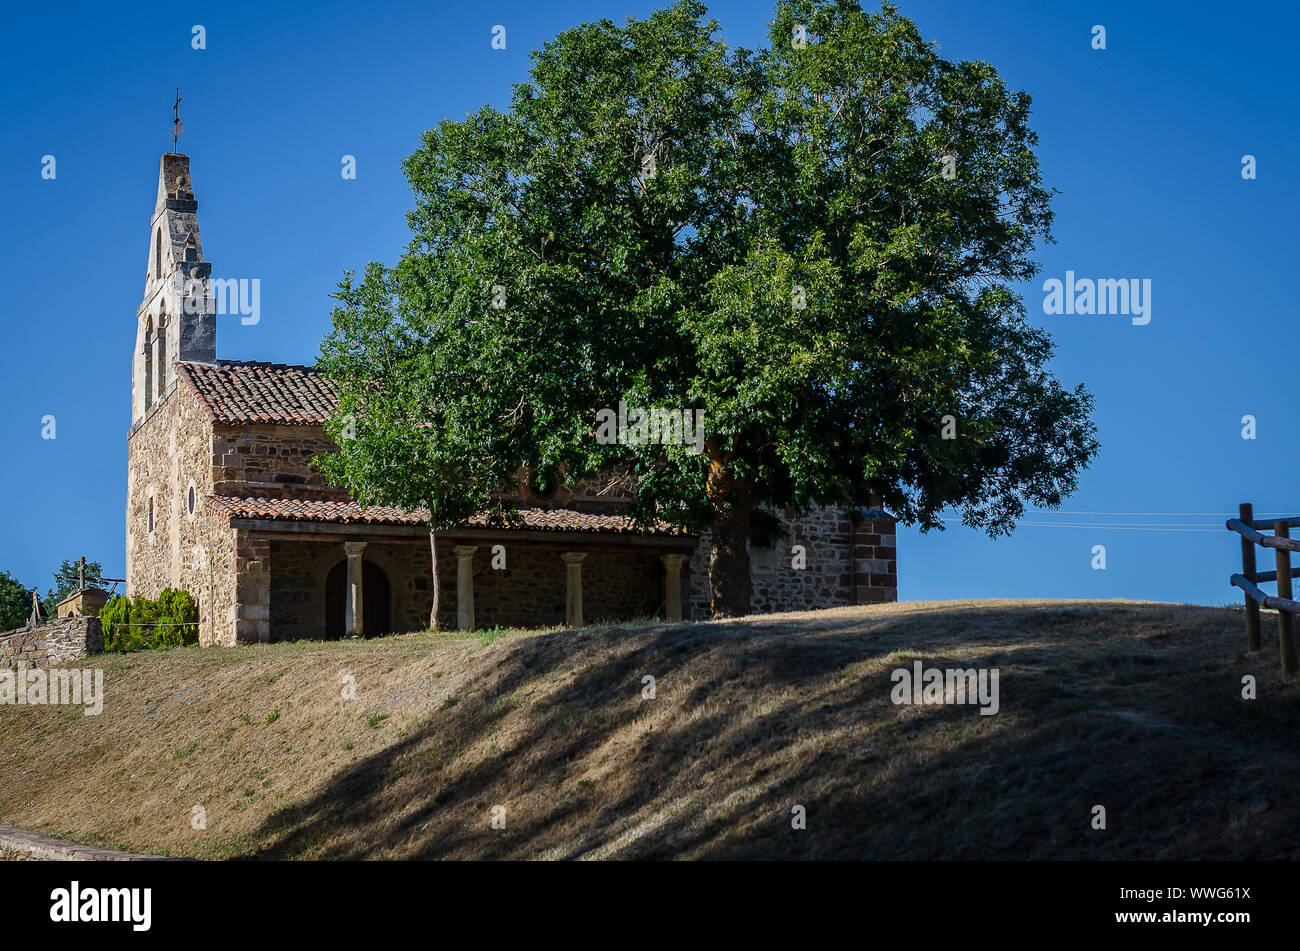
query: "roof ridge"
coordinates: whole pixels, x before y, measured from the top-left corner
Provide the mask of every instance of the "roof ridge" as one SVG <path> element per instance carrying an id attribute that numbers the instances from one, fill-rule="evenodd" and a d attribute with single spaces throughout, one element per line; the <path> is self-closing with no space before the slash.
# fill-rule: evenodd
<path id="1" fill-rule="evenodd" d="M 315 373 L 322 373 L 315 365 L 281 363 L 270 361 L 219 359 L 214 364 L 219 367 L 250 367 L 289 370 L 300 370 Z M 200 364 L 199 365 L 209 366 L 212 364 Z"/>

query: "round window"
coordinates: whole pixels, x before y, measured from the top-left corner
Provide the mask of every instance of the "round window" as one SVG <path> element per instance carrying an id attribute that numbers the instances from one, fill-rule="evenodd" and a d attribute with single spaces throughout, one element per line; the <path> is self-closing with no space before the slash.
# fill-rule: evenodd
<path id="1" fill-rule="evenodd" d="M 196 493 L 194 485 L 190 485 L 187 494 L 187 510 L 190 515 L 193 515 L 195 511 L 196 499 Z"/>

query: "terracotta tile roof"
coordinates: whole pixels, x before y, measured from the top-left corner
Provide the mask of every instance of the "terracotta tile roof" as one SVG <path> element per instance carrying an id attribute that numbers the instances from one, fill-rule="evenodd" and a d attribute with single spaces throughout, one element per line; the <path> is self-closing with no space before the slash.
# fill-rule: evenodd
<path id="1" fill-rule="evenodd" d="M 386 525 L 423 525 L 427 519 L 424 509 L 408 511 L 386 506 L 372 506 L 364 509 L 354 501 L 260 497 L 209 496 L 205 499 L 208 508 L 227 519 L 250 519 Z M 532 509 L 519 509 L 523 530 L 544 531 L 570 531 L 633 534 L 670 535 L 682 533 L 664 522 L 647 529 L 637 529 L 630 516 L 615 514 L 596 514 L 567 509 Z M 490 528 L 486 515 L 478 515 L 469 520 L 468 527 Z"/>
<path id="2" fill-rule="evenodd" d="M 312 367 L 261 362 L 220 360 L 215 365 L 183 362 L 177 364 L 177 378 L 187 384 L 213 421 L 220 424 L 258 423 L 269 424 L 322 424 L 336 405 L 337 399 L 331 383 Z"/>

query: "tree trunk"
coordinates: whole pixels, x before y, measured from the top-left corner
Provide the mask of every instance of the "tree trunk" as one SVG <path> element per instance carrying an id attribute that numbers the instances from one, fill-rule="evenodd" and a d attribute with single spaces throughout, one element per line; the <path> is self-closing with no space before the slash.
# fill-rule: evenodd
<path id="1" fill-rule="evenodd" d="M 438 631 L 438 620 L 440 601 L 440 587 L 436 546 L 436 531 L 431 523 L 429 531 L 432 568 L 432 603 L 429 626 L 432 631 Z"/>
<path id="2" fill-rule="evenodd" d="M 715 617 L 734 617 L 751 613 L 752 594 L 748 542 L 751 516 L 755 506 L 753 492 L 749 486 L 733 478 L 728 468 L 726 458 L 710 446 L 710 465 L 706 490 L 713 513 L 712 540 L 709 563 L 711 614 Z"/>

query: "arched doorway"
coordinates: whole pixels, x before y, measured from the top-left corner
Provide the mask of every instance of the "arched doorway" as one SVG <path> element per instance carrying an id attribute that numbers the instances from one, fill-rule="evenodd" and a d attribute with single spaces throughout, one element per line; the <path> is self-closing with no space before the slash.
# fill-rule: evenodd
<path id="1" fill-rule="evenodd" d="M 389 581 L 383 571 L 372 562 L 363 560 L 362 572 L 363 624 L 366 637 L 391 632 L 391 589 Z M 337 639 L 346 636 L 347 559 L 345 558 L 333 567 L 326 578 L 325 602 L 326 614 L 325 636 L 329 639 Z"/>

